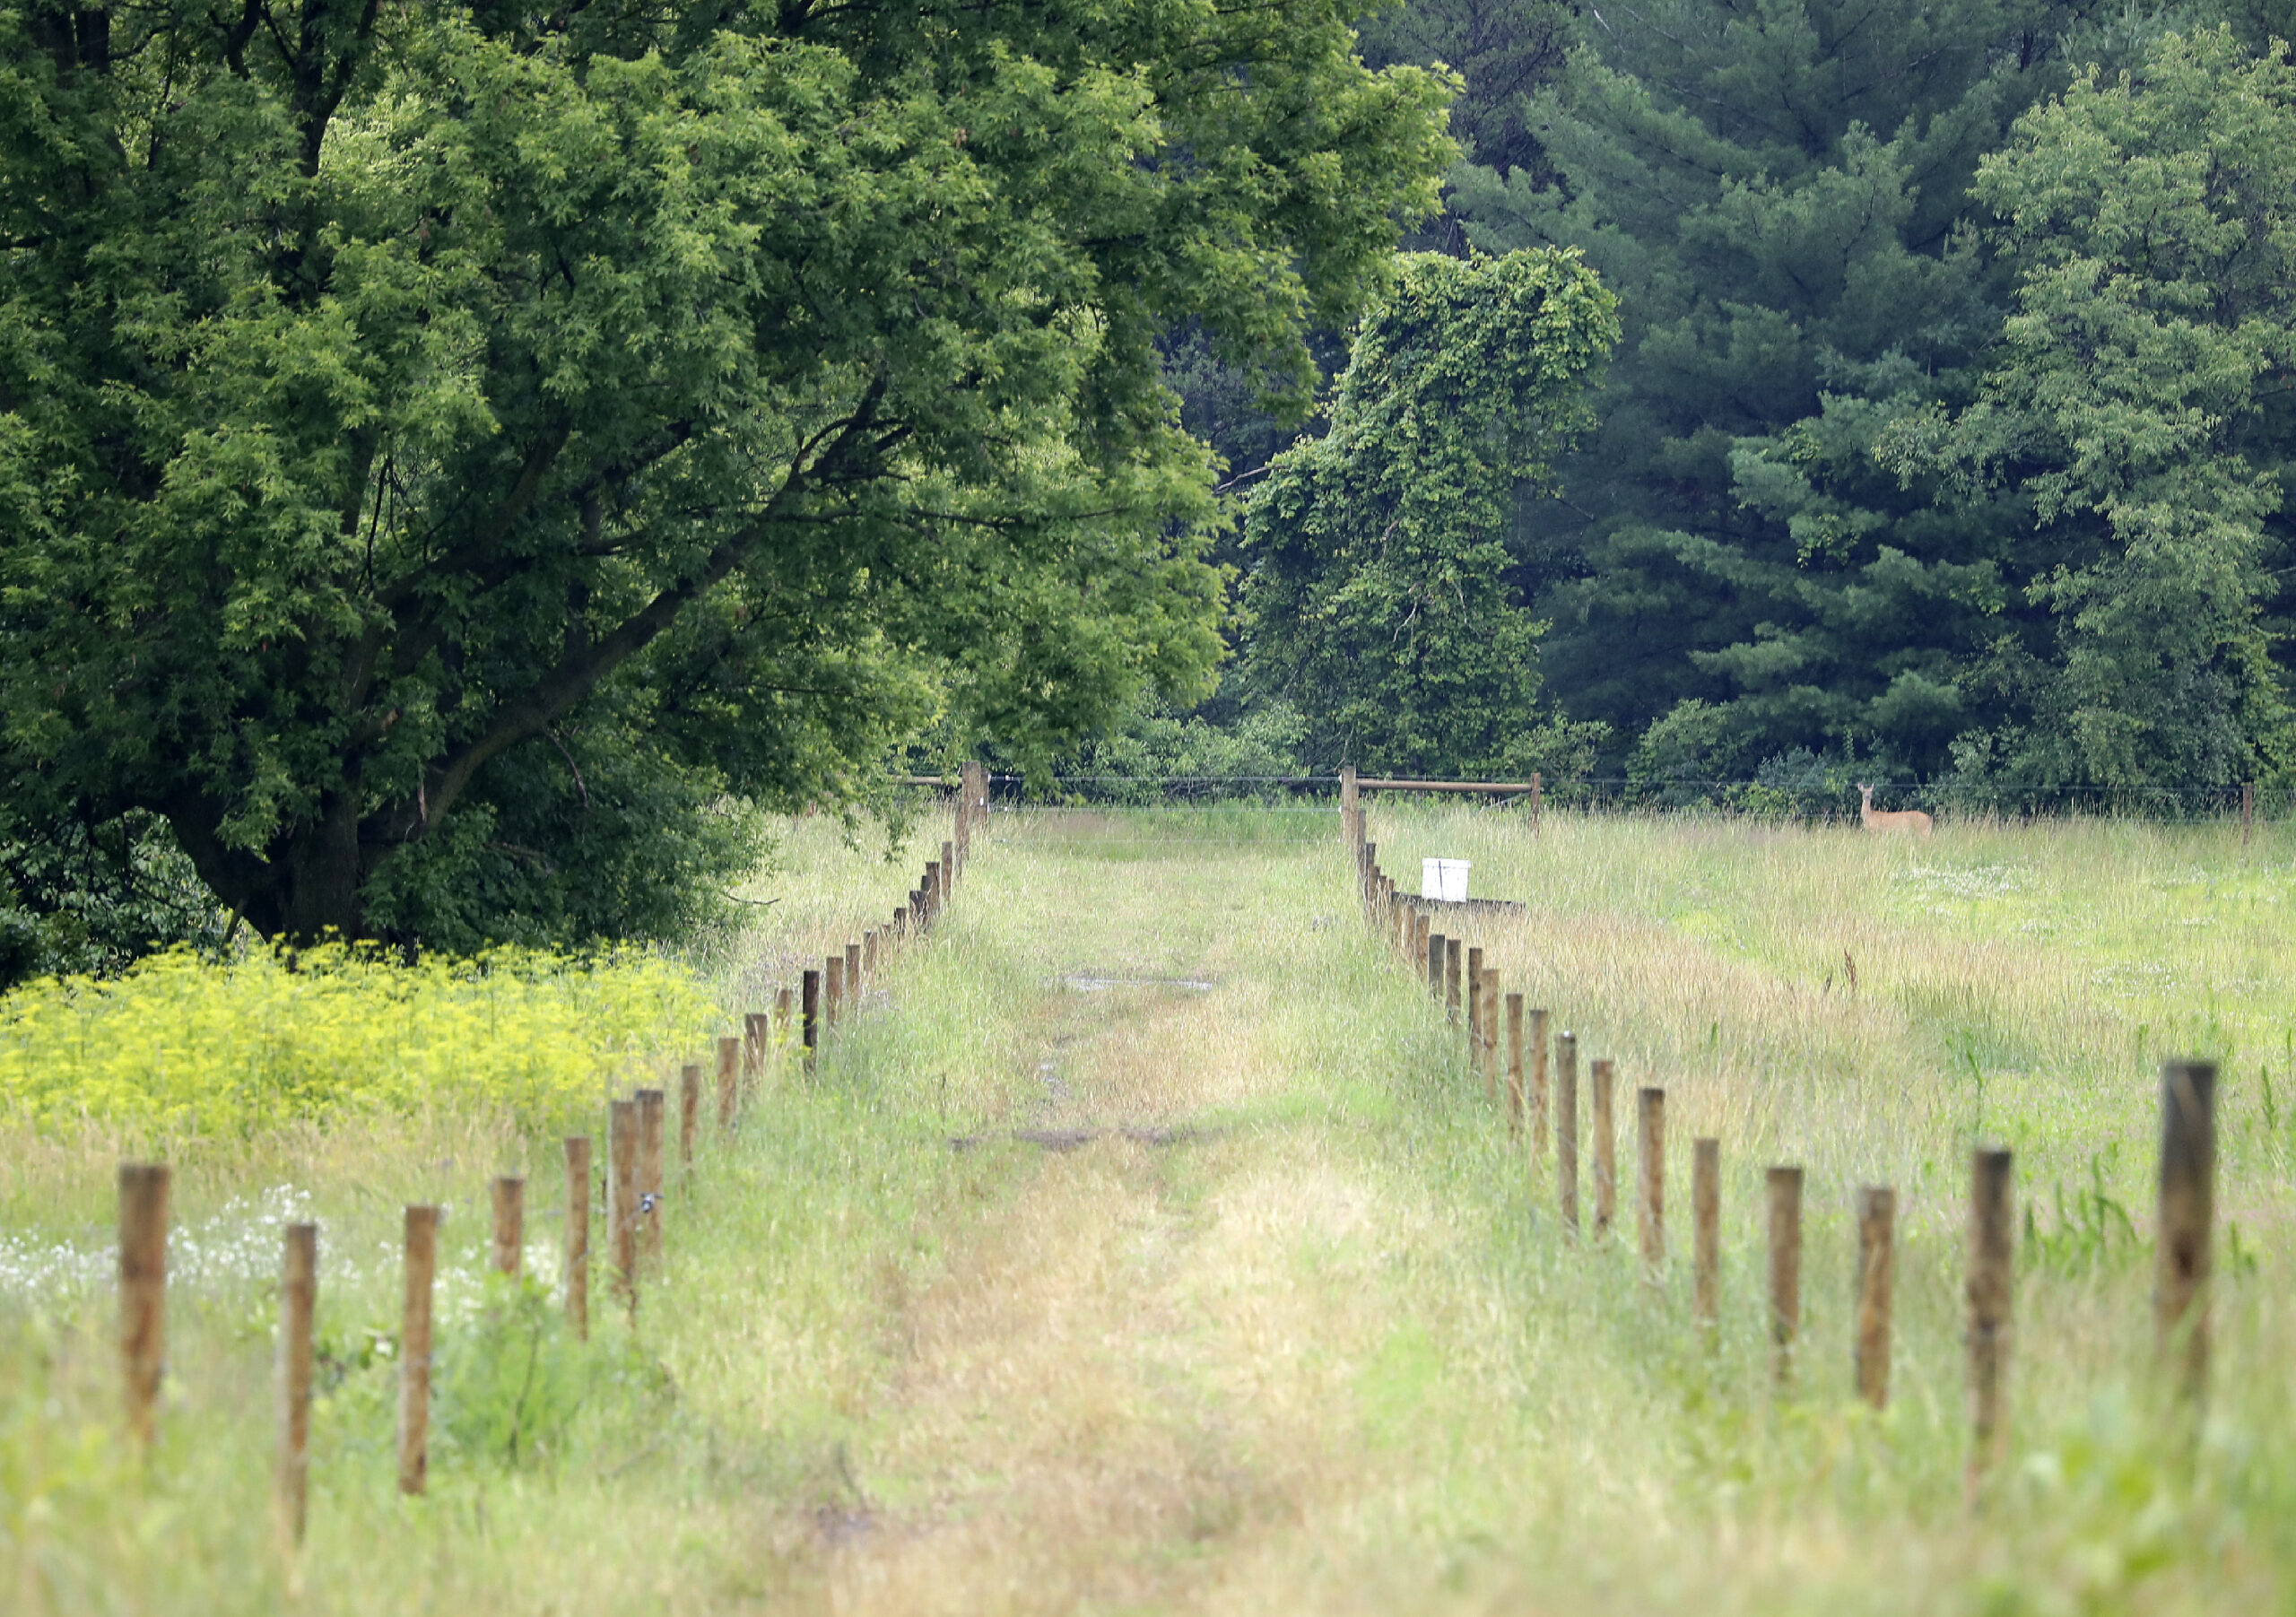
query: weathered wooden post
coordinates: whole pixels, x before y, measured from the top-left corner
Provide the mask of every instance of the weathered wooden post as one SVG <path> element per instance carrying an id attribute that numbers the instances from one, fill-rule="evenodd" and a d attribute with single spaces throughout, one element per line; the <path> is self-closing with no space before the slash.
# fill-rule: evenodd
<path id="1" fill-rule="evenodd" d="M 2213 1225 L 2216 1152 L 2213 1106 L 2218 1067 L 2213 1063 L 2171 1060 L 2162 1065 L 2162 1141 L 2160 1158 L 2155 1287 L 2156 1337 L 2161 1356 L 2172 1364 L 2179 1397 L 2196 1407 L 2205 1393 L 2211 1346 L 2209 1287 L 2213 1271 Z"/>
<path id="2" fill-rule="evenodd" d="M 1446 940 L 1441 934 L 1429 933 L 1426 937 L 1426 959 L 1427 979 L 1430 995 L 1439 1002 L 1442 991 L 1443 964 L 1446 952 Z"/>
<path id="3" fill-rule="evenodd" d="M 1693 1143 L 1692 1201 L 1694 1261 L 1693 1316 L 1710 1333 L 1718 1322 L 1719 1220 L 1719 1143 L 1717 1137 L 1698 1137 Z"/>
<path id="4" fill-rule="evenodd" d="M 164 1163 L 121 1163 L 117 1175 L 119 1212 L 119 1324 L 126 1426 L 131 1439 L 141 1451 L 149 1451 L 156 1437 L 157 1404 L 165 1359 L 166 1247 L 170 1170 Z"/>
<path id="5" fill-rule="evenodd" d="M 1971 1500 L 1996 1461 L 2003 1443 L 2012 1331 L 2013 1159 L 2008 1150 L 1981 1149 L 1973 1152 L 1967 1289 L 1969 1318 L 1966 1344 L 1972 1442 L 1964 1486 Z"/>
<path id="6" fill-rule="evenodd" d="M 283 1547 L 291 1552 L 304 1540 L 307 1520 L 309 1404 L 314 1364 L 313 1334 L 317 1285 L 317 1224 L 299 1221 L 285 1227 L 280 1303 L 281 1320 L 274 1369 L 279 1403 L 274 1492 L 275 1521 Z"/>
<path id="7" fill-rule="evenodd" d="M 1665 1089 L 1645 1086 L 1638 1091 L 1638 1236 L 1641 1259 L 1654 1277 L 1663 1269 L 1665 1255 Z"/>
<path id="8" fill-rule="evenodd" d="M 588 1136 L 573 1136 L 563 1139 L 566 1220 L 564 1297 L 566 1317 L 578 1341 L 587 1340 L 592 1149 Z"/>
<path id="9" fill-rule="evenodd" d="M 842 1021 L 844 1008 L 844 963 L 841 954 L 831 954 L 824 959 L 822 1016 L 825 1027 L 834 1028 Z"/>
<path id="10" fill-rule="evenodd" d="M 523 1177 L 496 1177 L 491 1183 L 491 1260 L 494 1272 L 516 1279 L 523 1273 Z"/>
<path id="11" fill-rule="evenodd" d="M 1466 1030 L 1471 1064 L 1479 1065 L 1477 1054 L 1481 1035 L 1481 994 L 1483 950 L 1479 946 L 1470 946 L 1465 952 L 1465 1006 Z"/>
<path id="12" fill-rule="evenodd" d="M 648 1088 L 634 1091 L 638 1110 L 639 1153 L 637 1189 L 640 1269 L 658 1277 L 664 1259 L 662 1199 L 665 1185 L 665 1094 L 662 1090 Z"/>
<path id="13" fill-rule="evenodd" d="M 1595 1234 L 1599 1238 L 1608 1236 L 1614 1226 L 1616 1186 L 1613 1097 L 1614 1076 L 1613 1062 L 1606 1058 L 1592 1061 L 1590 1070 L 1594 1162 Z"/>
<path id="14" fill-rule="evenodd" d="M 1555 1117 L 1558 1204 L 1561 1218 L 1570 1235 L 1578 1231 L 1577 1082 L 1577 1041 L 1574 1033 L 1565 1030 L 1555 1038 Z"/>
<path id="15" fill-rule="evenodd" d="M 1485 966 L 1481 975 L 1482 989 L 1481 1035 L 1477 1044 L 1485 1083 L 1487 1102 L 1496 1104 L 1498 1098 L 1497 1053 L 1498 1046 L 1497 1028 L 1500 995 L 1498 972 L 1495 967 Z"/>
<path id="16" fill-rule="evenodd" d="M 638 1226 L 637 1222 L 639 1130 L 636 1102 L 614 1100 L 609 1103 L 609 1171 L 608 1222 L 613 1291 L 634 1323 L 638 1293 Z"/>
<path id="17" fill-rule="evenodd" d="M 1876 1411 L 1887 1407 L 1893 1298 L 1894 1190 L 1884 1187 L 1861 1187 L 1857 1203 L 1859 1240 L 1855 1369 L 1858 1395 Z"/>
<path id="18" fill-rule="evenodd" d="M 849 942 L 845 947 L 844 962 L 846 997 L 854 1014 L 858 1014 L 863 1008 L 865 987 L 862 975 L 861 947 L 857 942 Z"/>
<path id="19" fill-rule="evenodd" d="M 1543 1007 L 1529 1010 L 1531 1048 L 1530 1093 L 1531 1152 L 1534 1162 L 1544 1161 L 1546 1153 L 1551 1111 L 1549 1077 L 1549 1036 L 1550 1013 Z"/>
<path id="20" fill-rule="evenodd" d="M 716 1082 L 718 1108 L 722 1128 L 730 1128 L 738 1115 L 740 1094 L 741 1041 L 732 1037 L 721 1037 L 717 1043 Z"/>
<path id="21" fill-rule="evenodd" d="M 701 1089 L 700 1068 L 699 1064 L 689 1063 L 680 1065 L 680 1104 L 679 1148 L 682 1170 L 690 1176 L 697 1144 Z M 725 1096 L 721 1089 L 719 1102 L 721 1120 L 725 1112 Z"/>
<path id="22" fill-rule="evenodd" d="M 1526 1103 L 1524 1062 L 1524 997 L 1519 992 L 1505 995 L 1507 1036 L 1507 1075 L 1510 1134 L 1518 1140 L 1523 1136 Z"/>
<path id="23" fill-rule="evenodd" d="M 1798 1166 L 1773 1166 L 1766 1171 L 1769 1224 L 1769 1283 L 1774 1379 L 1781 1385 L 1792 1378 L 1794 1350 L 1800 1323 L 1801 1217 L 1804 1170 Z"/>
<path id="24" fill-rule="evenodd" d="M 745 1013 L 743 1024 L 740 1080 L 744 1090 L 752 1088 L 761 1077 L 771 1042 L 771 1023 L 769 1014 L 762 1010 Z"/>
<path id="25" fill-rule="evenodd" d="M 1447 1020 L 1455 1025 L 1459 1021 L 1461 1010 L 1461 987 L 1463 944 L 1459 938 L 1447 936 L 1445 940 L 1444 979 Z"/>
<path id="26" fill-rule="evenodd" d="M 404 1282 L 397 1440 L 398 1484 L 401 1493 L 421 1496 L 427 1487 L 428 1426 L 432 1361 L 432 1309 L 439 1209 L 434 1205 L 407 1205 L 404 1214 Z"/>
<path id="27" fill-rule="evenodd" d="M 806 1069 L 810 1071 L 814 1064 L 820 1043 L 820 1016 L 821 978 L 818 970 L 808 969 L 802 973 L 802 1023 L 801 1028 L 803 1059 Z"/>

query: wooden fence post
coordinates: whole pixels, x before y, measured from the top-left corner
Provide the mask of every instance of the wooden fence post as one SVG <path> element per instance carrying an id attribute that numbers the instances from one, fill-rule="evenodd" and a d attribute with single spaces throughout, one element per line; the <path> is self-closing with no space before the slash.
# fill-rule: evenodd
<path id="1" fill-rule="evenodd" d="M 1855 1371 L 1858 1395 L 1877 1412 L 1887 1406 L 1890 1371 L 1894 1257 L 1894 1190 L 1883 1186 L 1861 1187 L 1857 1201 L 1859 1241 Z"/>
<path id="2" fill-rule="evenodd" d="M 280 1302 L 280 1332 L 276 1352 L 275 1379 L 279 1399 L 274 1495 L 276 1525 L 283 1547 L 291 1552 L 304 1540 L 307 1520 L 309 1404 L 313 1369 L 312 1331 L 317 1291 L 317 1224 L 299 1221 L 285 1227 Z"/>
<path id="3" fill-rule="evenodd" d="M 1719 1220 L 1719 1140 L 1711 1136 L 1694 1139 L 1692 1195 L 1694 1282 L 1693 1316 L 1709 1332 L 1718 1324 Z"/>
<path id="4" fill-rule="evenodd" d="M 1443 962 L 1446 952 L 1443 934 L 1429 933 L 1426 938 L 1426 964 L 1427 982 L 1430 995 L 1439 1002 L 1441 997 Z"/>
<path id="5" fill-rule="evenodd" d="M 578 1341 L 587 1341 L 592 1151 L 588 1136 L 570 1136 L 563 1139 L 566 1221 L 564 1299 L 567 1319 Z"/>
<path id="6" fill-rule="evenodd" d="M 826 1028 L 834 1028 L 843 1021 L 845 992 L 844 962 L 841 954 L 831 954 L 825 958 L 822 979 L 822 1020 Z"/>
<path id="7" fill-rule="evenodd" d="M 397 1439 L 398 1486 L 402 1494 L 422 1495 L 427 1485 L 428 1429 L 432 1358 L 432 1309 L 439 1209 L 434 1205 L 407 1205 L 404 1214 L 404 1285 Z"/>
<path id="8" fill-rule="evenodd" d="M 1495 1104 L 1498 1100 L 1497 1049 L 1500 991 L 1497 968 L 1486 966 L 1481 976 L 1482 986 L 1479 1053 L 1485 1083 L 1487 1102 Z"/>
<path id="9" fill-rule="evenodd" d="M 862 974 L 861 946 L 857 942 L 848 942 L 845 949 L 844 961 L 847 997 L 850 1002 L 854 1013 L 858 1014 L 863 1008 L 865 985 Z"/>
<path id="10" fill-rule="evenodd" d="M 1595 1210 L 1594 1229 L 1597 1238 L 1607 1236 L 1614 1226 L 1616 1186 L 1613 1097 L 1614 1078 L 1613 1062 L 1608 1059 L 1596 1059 L 1590 1066 L 1592 1143 Z"/>
<path id="11" fill-rule="evenodd" d="M 875 928 L 865 929 L 861 942 L 860 969 L 865 983 L 874 986 L 878 975 L 880 965 L 879 935 Z"/>
<path id="12" fill-rule="evenodd" d="M 1554 1118 L 1556 1137 L 1558 1207 L 1562 1221 L 1573 1236 L 1579 1229 L 1578 1169 L 1577 1066 L 1577 1041 L 1574 1033 L 1565 1030 L 1555 1039 Z"/>
<path id="13" fill-rule="evenodd" d="M 1638 1218 L 1640 1257 L 1654 1277 L 1662 1270 L 1665 1260 L 1665 1089 L 1645 1086 L 1638 1091 Z"/>
<path id="14" fill-rule="evenodd" d="M 1529 1010 L 1531 1050 L 1530 1092 L 1531 1153 L 1534 1163 L 1544 1161 L 1547 1150 L 1551 1105 L 1549 1080 L 1549 1012 L 1542 1007 Z"/>
<path id="15" fill-rule="evenodd" d="M 1445 941 L 1444 976 L 1445 995 L 1444 1002 L 1448 1021 L 1455 1025 L 1459 1021 L 1461 1007 L 1462 940 L 1446 935 Z"/>
<path id="16" fill-rule="evenodd" d="M 690 1175 L 696 1149 L 701 1091 L 701 1071 L 700 1064 L 682 1064 L 680 1070 L 680 1108 L 679 1143 L 681 1169 Z M 721 1124 L 726 1110 L 725 1097 L 721 1090 L 719 1103 Z"/>
<path id="17" fill-rule="evenodd" d="M 164 1364 L 167 1238 L 170 1169 L 163 1163 L 121 1163 L 117 1175 L 119 1208 L 119 1320 L 126 1425 L 132 1440 L 142 1450 L 148 1451 L 156 1438 L 157 1404 Z"/>
<path id="18" fill-rule="evenodd" d="M 2155 1288 L 2156 1336 L 2161 1356 L 2174 1363 L 2176 1391 L 2182 1399 L 2197 1406 L 2206 1389 L 2211 1344 L 2209 1287 L 2213 1270 L 2213 1225 L 2216 1151 L 2213 1105 L 2218 1067 L 2213 1063 L 2170 1060 L 2161 1065 L 2162 1128 L 2160 1161 Z"/>
<path id="19" fill-rule="evenodd" d="M 740 1101 L 740 1042 L 735 1039 L 722 1037 L 718 1040 L 716 1082 L 721 1130 L 732 1128 L 737 1119 Z"/>
<path id="20" fill-rule="evenodd" d="M 1481 998 L 1483 950 L 1479 946 L 1471 946 L 1465 950 L 1465 1015 L 1470 1062 L 1473 1065 L 1479 1065 L 1478 1051 L 1482 1031 Z"/>
<path id="21" fill-rule="evenodd" d="M 1966 1344 L 1972 1444 L 1965 1477 L 1965 1491 L 1973 1501 L 1980 1483 L 1997 1460 L 2004 1435 L 2012 1326 L 2013 1156 L 2009 1151 L 1981 1149 L 1973 1152 L 1967 1286 L 1969 1317 Z"/>
<path id="22" fill-rule="evenodd" d="M 952 891 L 956 874 L 953 847 L 952 841 L 944 840 L 941 845 L 941 864 L 944 875 L 943 886 L 945 891 Z"/>
<path id="23" fill-rule="evenodd" d="M 743 1025 L 741 1070 L 741 1081 L 745 1089 L 753 1087 L 762 1076 L 771 1039 L 771 1023 L 768 1013 L 762 1010 L 745 1013 Z"/>
<path id="24" fill-rule="evenodd" d="M 662 1090 L 650 1088 L 635 1091 L 639 1122 L 638 1201 L 636 1204 L 641 1248 L 639 1268 L 657 1277 L 661 1272 L 665 1255 L 662 1204 L 665 1183 L 665 1094 Z"/>
<path id="25" fill-rule="evenodd" d="M 801 1033 L 804 1065 L 809 1070 L 813 1067 L 818 1052 L 820 1035 L 821 977 L 818 970 L 808 969 L 802 973 L 802 1016 Z"/>
<path id="26" fill-rule="evenodd" d="M 1801 1213 L 1804 1171 L 1800 1167 L 1775 1166 L 1767 1170 L 1770 1305 L 1774 1379 L 1782 1385 L 1792 1378 L 1792 1357 L 1800 1322 Z"/>
<path id="27" fill-rule="evenodd" d="M 1507 1034 L 1507 1056 L 1506 1061 L 1510 1135 L 1519 1141 L 1524 1134 L 1526 1098 L 1525 1086 L 1523 995 L 1519 993 L 1511 993 L 1505 995 Z"/>
<path id="28" fill-rule="evenodd" d="M 497 1273 L 517 1279 L 523 1272 L 523 1178 L 505 1176 L 494 1178 L 491 1185 L 491 1265 Z"/>
<path id="29" fill-rule="evenodd" d="M 638 1293 L 638 1230 L 636 1212 L 639 1152 L 637 1108 L 635 1101 L 615 1100 L 609 1102 L 609 1162 L 608 1231 L 613 1289 L 634 1323 Z"/>

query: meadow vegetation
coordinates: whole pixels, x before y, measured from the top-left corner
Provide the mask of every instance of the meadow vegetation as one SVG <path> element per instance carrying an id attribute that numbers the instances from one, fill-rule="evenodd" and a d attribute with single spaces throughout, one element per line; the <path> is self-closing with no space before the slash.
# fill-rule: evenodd
<path id="1" fill-rule="evenodd" d="M 741 1126 L 671 1187 L 668 1273 L 628 1329 L 604 1307 L 587 1346 L 556 1325 L 557 1122 L 505 1108 L 378 1102 L 260 1119 L 180 1144 L 168 1403 L 160 1449 L 139 1474 L 117 1440 L 106 1228 L 119 1130 L 13 1104 L 0 1180 L 16 1242 L 0 1261 L 0 1588 L 24 1612 L 274 1610 L 287 1598 L 265 1507 L 276 1225 L 290 1210 L 321 1221 L 323 1370 L 300 1606 L 325 1612 L 1321 1610 L 2092 1613 L 2277 1609 L 2296 1564 L 2288 1260 L 2292 995 L 2284 908 L 2296 892 L 2296 836 L 2208 827 L 1945 825 L 1926 844 L 1710 818 L 1609 819 L 1374 804 L 1370 830 L 1391 872 L 1435 854 L 1472 858 L 1475 891 L 1528 903 L 1476 935 L 1507 978 L 1635 1084 L 1668 1088 L 1672 1205 L 1685 1208 L 1691 1137 L 1724 1140 L 1724 1329 L 1709 1351 L 1689 1321 L 1685 1224 L 1657 1287 L 1621 1245 L 1561 1238 L 1551 1178 L 1509 1134 L 1415 978 L 1361 923 L 1332 814 L 1285 810 L 999 813 L 935 936 L 897 958 L 810 1077 L 777 1065 Z M 901 900 L 920 846 L 848 848 L 830 823 L 790 825 L 735 934 L 676 964 L 677 987 L 625 998 L 623 1036 L 665 1030 L 613 1079 L 662 1075 L 709 1028 L 642 1015 L 732 1014 Z M 2154 1063 L 2170 1050 L 2223 1060 L 2217 1373 L 2197 1439 L 2180 1442 L 2159 1404 L 2147 1303 Z M 1970 1144 L 2013 1147 L 2022 1210 L 2010 1456 L 1972 1511 L 1963 1505 L 1959 1219 Z M 448 1203 L 431 1494 L 400 1500 L 390 1456 L 398 1206 Z M 1899 1187 L 1900 1260 L 1892 1404 L 1877 1418 L 1850 1396 L 1851 1192 L 1864 1182 Z M 1790 1383 L 1772 1386 L 1760 1308 L 1761 1167 L 1808 1168 L 1805 1338 Z M 483 1279 L 485 1178 L 520 1167 L 529 1175 L 528 1282 Z M 523 1083 L 507 1043 L 441 1081 L 476 1095 L 495 1063 Z M 1011 1137 L 1051 1129 L 1094 1135 L 1065 1152 Z"/>

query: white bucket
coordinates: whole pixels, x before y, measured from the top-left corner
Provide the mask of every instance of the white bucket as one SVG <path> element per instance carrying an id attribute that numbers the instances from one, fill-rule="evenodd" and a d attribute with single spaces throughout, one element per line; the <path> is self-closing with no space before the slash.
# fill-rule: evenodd
<path id="1" fill-rule="evenodd" d="M 1471 862 L 1465 860 L 1428 858 L 1422 860 L 1422 899 L 1452 902 L 1465 902 L 1467 899 Z"/>

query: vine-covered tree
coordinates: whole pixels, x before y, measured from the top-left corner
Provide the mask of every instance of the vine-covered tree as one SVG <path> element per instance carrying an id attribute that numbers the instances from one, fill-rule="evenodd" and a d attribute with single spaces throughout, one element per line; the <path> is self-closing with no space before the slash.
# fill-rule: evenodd
<path id="1" fill-rule="evenodd" d="M 922 723 L 1040 760 L 1151 691 L 1200 690 L 1217 655 L 1218 578 L 1198 553 L 1212 506 L 1207 454 L 1177 428 L 1152 343 L 1182 317 L 1200 317 L 1222 352 L 1306 383 L 1305 327 L 1343 325 L 1388 274 L 1398 225 L 1433 208 L 1444 87 L 1420 70 L 1365 71 L 1335 0 L 1262 4 L 679 4 L 390 5 L 373 0 L 204 0 L 111 9 L 0 2 L 0 840 L 158 814 L 222 901 L 271 935 L 370 935 L 456 945 L 491 936 L 579 936 L 656 924 L 743 851 L 718 803 L 851 796 Z"/>
<path id="2" fill-rule="evenodd" d="M 1591 422 L 1586 387 L 1618 338 L 1617 301 L 1576 253 L 1544 249 L 1460 260 L 1435 255 L 1408 255 L 1396 291 L 1365 320 L 1335 394 L 1328 432 L 1281 454 L 1248 506 L 1246 534 L 1254 682 L 1294 703 L 1306 720 L 1309 756 L 1392 773 L 1463 777 L 1550 766 L 1582 742 L 1537 713 L 1537 642 L 1544 629 L 1510 583 L 1505 537 L 1517 487 L 1548 478 L 1554 455 Z"/>

